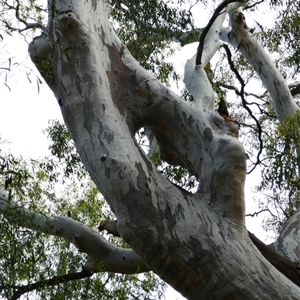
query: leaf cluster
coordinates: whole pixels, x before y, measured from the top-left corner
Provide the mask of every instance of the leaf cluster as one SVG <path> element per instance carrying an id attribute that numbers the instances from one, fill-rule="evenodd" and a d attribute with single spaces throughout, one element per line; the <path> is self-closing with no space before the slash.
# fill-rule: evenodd
<path id="1" fill-rule="evenodd" d="M 300 9 L 300 5 L 298 1 L 281 1 L 276 4 L 276 12 L 275 23 L 274 27 L 267 29 L 260 34 L 265 44 L 273 54 L 275 54 L 280 60 L 281 68 L 281 72 L 285 73 L 286 78 L 292 78 L 299 73 L 300 59 L 300 42 L 298 37 L 299 35 L 300 17 L 299 13 Z"/>
<path id="2" fill-rule="evenodd" d="M 300 150 L 299 145 L 300 133 L 299 129 L 300 121 L 300 111 L 294 117 L 290 117 L 285 120 L 285 125 L 278 124 L 272 131 L 272 135 L 267 138 L 265 142 L 265 155 L 264 168 L 262 172 L 262 181 L 258 188 L 265 196 L 265 202 L 259 201 L 260 208 L 268 208 L 271 212 L 271 216 L 265 220 L 265 229 L 274 229 L 277 234 L 282 227 L 283 224 L 299 209 L 300 199 L 300 188 L 299 175 L 300 165 L 298 155 Z"/>
<path id="3" fill-rule="evenodd" d="M 193 21 L 191 11 L 182 7 L 184 6 L 172 4 L 171 2 L 160 0 L 153 0 L 142 2 L 134 0 L 130 2 L 114 1 L 113 6 L 112 17 L 114 21 L 116 31 L 118 35 L 134 57 L 138 60 L 141 65 L 151 72 L 164 83 L 168 83 L 170 78 L 177 78 L 172 62 L 166 61 L 174 51 L 171 42 L 180 39 L 185 33 L 193 29 Z"/>

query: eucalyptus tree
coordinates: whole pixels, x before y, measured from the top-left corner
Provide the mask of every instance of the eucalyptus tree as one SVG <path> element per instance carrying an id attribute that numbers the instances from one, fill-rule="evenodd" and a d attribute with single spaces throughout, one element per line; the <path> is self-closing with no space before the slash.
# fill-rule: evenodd
<path id="1" fill-rule="evenodd" d="M 91 273 L 96 272 L 101 263 L 102 270 L 119 273 L 131 273 L 152 271 L 189 299 L 299 299 L 299 292 L 299 235 L 300 213 L 295 206 L 279 236 L 270 249 L 246 231 L 245 224 L 244 186 L 246 174 L 246 156 L 244 147 L 239 140 L 239 123 L 229 115 L 222 99 L 216 112 L 215 97 L 221 86 L 215 86 L 209 76 L 211 60 L 222 46 L 228 58 L 229 66 L 240 82 L 241 88 L 236 90 L 249 114 L 254 120 L 259 136 L 258 164 L 263 153 L 263 129 L 259 119 L 255 118 L 245 98 L 245 83 L 234 64 L 229 45 L 239 51 L 243 60 L 248 62 L 267 90 L 269 108 L 283 128 L 291 132 L 289 154 L 296 157 L 292 178 L 299 178 L 299 108 L 292 96 L 289 86 L 247 24 L 242 10 L 247 5 L 246 1 L 225 1 L 217 7 L 207 27 L 202 31 L 197 52 L 194 57 L 188 60 L 185 67 L 184 83 L 193 101 L 186 101 L 178 96 L 142 67 L 123 44 L 117 35 L 110 20 L 111 6 L 104 1 L 49 1 L 47 26 L 40 26 L 42 33 L 29 44 L 30 56 L 46 82 L 54 93 L 83 164 L 115 215 L 117 221 L 103 223 L 101 227 L 121 237 L 131 249 L 117 248 L 104 239 L 96 232 L 68 217 L 44 218 L 27 210 L 30 228 L 62 237 L 89 256 L 92 261 L 83 268 Z M 194 193 L 184 190 L 168 181 L 144 152 L 135 140 L 135 134 L 143 127 L 154 137 L 152 141 L 158 145 L 161 160 L 173 166 L 184 168 L 199 181 L 198 191 Z M 139 28 L 142 21 L 137 10 L 127 28 L 122 28 L 124 36 L 132 34 L 136 41 L 133 50 L 143 46 L 143 40 L 132 28 Z M 141 7 L 147 6 L 152 27 L 155 32 L 159 13 L 143 3 Z M 2 211 L 16 208 L 12 202 L 2 206 Z M 126 4 L 123 14 L 133 9 L 130 4 Z M 226 27 L 224 21 L 227 16 L 231 21 Z M 146 38 L 150 46 L 158 43 Z M 25 29 L 34 26 L 24 21 Z M 7 203 L 8 195 L 2 197 L 3 203 Z M 296 182 L 294 194 L 299 195 Z M 158 70 L 153 67 L 152 74 Z M 225 82 L 223 86 L 231 87 Z"/>

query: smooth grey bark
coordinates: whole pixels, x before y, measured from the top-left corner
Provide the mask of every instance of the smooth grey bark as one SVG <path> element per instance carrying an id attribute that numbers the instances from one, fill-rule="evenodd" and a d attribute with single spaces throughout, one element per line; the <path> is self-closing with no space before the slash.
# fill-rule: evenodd
<path id="1" fill-rule="evenodd" d="M 147 266 L 186 297 L 192 299 L 299 299 L 300 289 L 273 267 L 260 253 L 250 240 L 244 225 L 244 184 L 246 172 L 246 159 L 243 147 L 237 138 L 238 126 L 214 112 L 214 96 L 202 66 L 193 66 L 193 59 L 187 64 L 185 82 L 197 99 L 192 103 L 185 102 L 149 74 L 138 64 L 119 40 L 108 20 L 109 6 L 101 1 L 74 1 L 50 1 L 50 7 L 56 7 L 49 16 L 48 33 L 34 39 L 29 48 L 31 57 L 57 98 L 66 124 L 72 135 L 78 152 L 87 170 L 116 215 L 118 222 L 118 232 Z M 188 193 L 168 182 L 158 171 L 134 140 L 135 132 L 142 127 L 148 127 L 155 136 L 164 160 L 172 164 L 183 166 L 192 172 L 200 180 L 199 191 L 195 194 Z M 208 61 L 221 44 L 212 30 L 205 42 L 208 50 L 204 55 Z M 214 29 L 221 33 L 221 23 L 219 18 Z"/>

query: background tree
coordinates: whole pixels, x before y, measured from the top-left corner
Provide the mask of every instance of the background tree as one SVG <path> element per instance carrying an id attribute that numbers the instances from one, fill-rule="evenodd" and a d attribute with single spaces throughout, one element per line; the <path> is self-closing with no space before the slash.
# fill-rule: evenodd
<path id="1" fill-rule="evenodd" d="M 216 11 L 211 21 L 201 35 L 197 56 L 187 62 L 185 76 L 185 84 L 192 96 L 192 103 L 182 100 L 144 70 L 127 51 L 113 31 L 108 18 L 109 7 L 104 2 L 93 5 L 80 3 L 73 4 L 51 3 L 47 29 L 43 27 L 43 34 L 32 42 L 29 48 L 32 59 L 55 94 L 84 165 L 109 204 L 117 218 L 117 231 L 133 250 L 129 252 L 135 271 L 150 269 L 190 299 L 271 298 L 289 299 L 298 297 L 299 289 L 290 280 L 297 284 L 299 274 L 294 263 L 289 265 L 296 278 L 286 273 L 290 281 L 277 271 L 285 272 L 275 262 L 289 263 L 271 254 L 266 253 L 267 248 L 262 245 L 260 249 L 270 262 L 263 258 L 249 238 L 244 226 L 244 198 L 243 189 L 246 172 L 246 157 L 244 149 L 237 139 L 238 129 L 237 122 L 229 116 L 215 112 L 215 95 L 224 96 L 224 87 L 235 90 L 242 100 L 242 105 L 253 121 L 248 125 L 258 137 L 258 145 L 254 165 L 262 164 L 262 156 L 269 157 L 273 152 L 264 151 L 264 138 L 269 138 L 261 123 L 267 115 L 269 123 L 275 115 L 281 125 L 278 130 L 288 141 L 287 154 L 296 159 L 293 170 L 299 169 L 299 163 L 297 143 L 299 109 L 291 95 L 288 86 L 246 24 L 240 8 L 244 3 L 223 3 Z M 134 138 L 136 132 L 142 128 L 149 130 L 159 145 L 160 159 L 176 167 L 184 168 L 199 181 L 198 191 L 194 194 L 181 189 L 164 179 L 140 148 Z M 287 222 L 273 248 L 279 253 L 295 262 L 299 260 L 297 253 L 297 230 L 299 214 L 296 210 L 297 198 L 291 196 L 286 203 L 293 206 L 285 215 Z M 237 48 L 244 58 L 238 56 L 240 69 L 236 67 L 228 47 L 224 46 L 231 69 L 239 80 L 241 88 L 237 89 L 231 82 L 216 82 L 209 62 L 221 45 L 219 38 Z M 245 90 L 247 82 L 238 73 L 241 68 L 252 77 L 253 72 L 243 65 L 246 58 L 266 87 L 269 94 L 257 98 L 262 100 L 254 103 L 255 109 L 249 108 Z M 109 261 L 106 256 L 96 255 L 92 243 L 86 248 L 86 235 L 90 236 L 94 241 L 99 239 L 92 234 L 78 235 L 80 227 L 72 223 L 72 233 L 62 235 L 92 257 L 94 261 L 89 270 L 94 271 L 100 260 L 104 265 L 103 270 L 109 270 Z M 294 189 L 294 195 L 299 195 L 297 184 L 299 173 L 291 172 L 284 160 L 284 168 L 279 169 L 293 180 L 287 180 L 288 188 Z M 122 254 L 123 264 L 119 263 L 117 273 L 128 269 L 126 256 Z M 228 12 L 231 23 L 231 27 L 221 27 Z M 282 147 L 267 139 L 272 147 L 282 153 Z M 138 29 L 140 19 L 133 23 L 133 28 Z M 288 249 L 282 245 L 293 240 Z M 130 11 L 130 7 L 119 4 L 126 11 Z M 106 249 L 112 249 L 105 242 L 101 241 Z M 152 13 L 151 25 L 156 24 Z M 274 161 L 277 165 L 280 157 L 276 156 Z M 282 202 L 275 200 L 276 208 Z M 274 182 L 281 184 L 279 176 Z M 31 27 L 30 23 L 24 22 L 27 28 Z M 140 35 L 133 35 L 139 42 Z M 293 92 L 299 87 L 294 83 Z M 286 132 L 291 132 L 291 138 L 287 136 Z M 265 178 L 269 183 L 274 179 Z M 255 117 L 259 112 L 261 119 Z"/>

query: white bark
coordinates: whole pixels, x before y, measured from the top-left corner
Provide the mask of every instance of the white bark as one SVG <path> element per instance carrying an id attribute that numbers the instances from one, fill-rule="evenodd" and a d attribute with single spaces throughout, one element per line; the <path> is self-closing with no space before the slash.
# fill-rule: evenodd
<path id="1" fill-rule="evenodd" d="M 227 13 L 234 11 L 241 6 L 242 6 L 248 1 L 242 1 L 240 2 L 230 3 L 227 7 L 223 9 L 213 23 L 208 32 L 205 38 L 203 47 L 203 51 L 201 57 L 201 64 L 196 66 L 196 55 L 187 61 L 185 67 L 184 82 L 186 87 L 193 97 L 195 102 L 205 111 L 213 112 L 214 108 L 215 100 L 214 93 L 206 75 L 204 68 L 219 49 L 221 45 L 220 38 L 222 25 L 226 17 Z"/>
<path id="2" fill-rule="evenodd" d="M 287 222 L 284 227 L 276 241 L 271 245 L 274 250 L 279 254 L 284 257 L 296 263 L 300 266 L 300 211 L 297 211 Z"/>
<path id="3" fill-rule="evenodd" d="M 97 232 L 91 229 L 83 224 L 68 217 L 62 216 L 58 216 L 48 217 L 43 214 L 35 213 L 18 205 L 10 200 L 6 192 L 0 188 L 0 212 L 7 220 L 16 225 L 54 236 L 60 237 L 71 243 L 80 251 L 88 254 L 92 261 L 84 268 L 91 272 L 99 272 L 105 271 L 118 273 L 131 274 L 148 271 L 150 270 L 141 260 L 133 250 L 116 247 L 105 239 Z"/>
<path id="4" fill-rule="evenodd" d="M 244 226 L 244 184 L 246 169 L 244 149 L 237 139 L 237 126 L 213 111 L 213 94 L 202 69 L 196 69 L 195 81 L 192 85 L 198 100 L 192 104 L 183 101 L 140 67 L 116 36 L 108 20 L 106 4 L 101 1 L 89 2 L 75 0 L 62 2 L 68 9 L 61 9 L 57 1 L 50 2 L 57 7 L 53 19 L 49 19 L 49 34 L 46 38 L 40 37 L 34 40 L 29 47 L 30 55 L 56 96 L 66 123 L 73 137 L 76 147 L 87 170 L 118 218 L 118 230 L 121 236 L 149 268 L 189 299 L 298 299 L 300 290 L 263 258 L 249 238 Z M 191 194 L 176 187 L 162 177 L 134 140 L 135 131 L 144 126 L 149 128 L 157 139 L 163 158 L 169 163 L 185 167 L 200 179 L 200 188 L 198 194 Z M 44 48 L 40 49 L 40 39 L 48 41 L 48 57 L 45 59 Z M 49 69 L 42 69 L 46 60 Z M 192 76 L 185 81 L 190 85 Z"/>
<path id="5" fill-rule="evenodd" d="M 229 43 L 240 51 L 257 73 L 270 94 L 271 98 L 271 103 L 278 119 L 283 125 L 286 117 L 290 116 L 294 116 L 299 109 L 292 97 L 289 88 L 287 84 L 275 66 L 270 57 L 262 47 L 259 42 L 252 33 L 250 33 L 246 24 L 244 15 L 239 11 L 231 13 L 230 18 L 232 28 L 222 28 L 221 38 L 224 42 Z"/>

